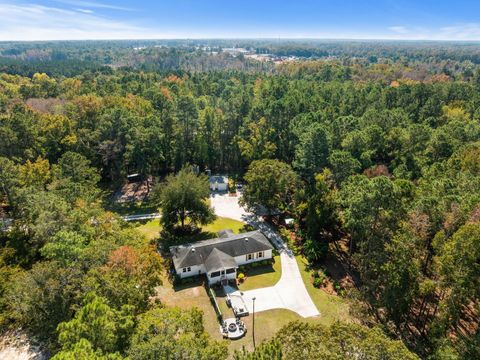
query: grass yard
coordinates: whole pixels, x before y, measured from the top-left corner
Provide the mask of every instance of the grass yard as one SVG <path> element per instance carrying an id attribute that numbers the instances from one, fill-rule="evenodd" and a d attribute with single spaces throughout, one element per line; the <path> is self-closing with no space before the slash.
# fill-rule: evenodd
<path id="1" fill-rule="evenodd" d="M 303 281 L 309 294 L 320 313 L 319 317 L 312 320 L 328 325 L 336 321 L 343 321 L 348 322 L 353 321 L 349 312 L 349 306 L 346 300 L 338 296 L 330 295 L 321 290 L 314 287 L 310 279 L 311 273 L 308 269 L 308 260 L 297 254 L 296 258 L 298 266 L 300 270 Z"/>
<path id="2" fill-rule="evenodd" d="M 301 319 L 296 313 L 285 309 L 274 309 L 255 314 L 255 335 L 256 345 L 258 346 L 262 341 L 271 339 L 275 333 L 284 326 L 293 321 Z M 247 328 L 247 334 L 241 339 L 230 341 L 229 347 L 230 351 L 237 350 L 242 350 L 243 347 L 250 351 L 254 350 L 253 343 L 253 316 L 251 315 L 242 318 Z"/>
<path id="3" fill-rule="evenodd" d="M 154 219 L 147 222 L 136 227 L 137 230 L 141 233 L 146 236 L 149 241 L 158 237 L 161 230 L 161 228 L 160 219 Z"/>
<path id="4" fill-rule="evenodd" d="M 338 296 L 330 295 L 319 289 L 314 288 L 310 280 L 311 272 L 307 269 L 308 263 L 300 255 L 296 259 L 304 282 L 308 292 L 320 312 L 320 316 L 312 318 L 303 318 L 291 311 L 284 309 L 277 309 L 261 312 L 255 314 L 255 336 L 257 345 L 263 341 L 271 338 L 277 331 L 290 322 L 296 320 L 329 325 L 336 321 L 352 322 L 347 301 Z M 215 339 L 222 339 L 219 329 L 215 311 L 204 287 L 199 284 L 189 284 L 174 288 L 165 278 L 163 286 L 158 288 L 158 296 L 163 303 L 168 306 L 178 306 L 184 309 L 195 307 L 203 310 L 205 330 Z M 274 285 L 281 276 L 281 266 L 280 257 L 276 255 L 275 272 L 260 273 L 261 268 L 255 268 L 259 273 L 250 277 L 239 289 L 244 290 Z M 253 350 L 252 328 L 253 324 L 253 315 L 242 318 L 247 327 L 248 331 L 245 337 L 228 343 L 230 351 L 240 350 L 244 347 L 249 350 Z M 224 296 L 217 296 L 217 301 L 225 319 L 233 316 L 233 312 L 226 304 Z"/>
<path id="5" fill-rule="evenodd" d="M 212 305 L 205 289 L 201 284 L 190 284 L 174 288 L 165 277 L 163 281 L 163 285 L 157 288 L 157 296 L 164 305 L 171 306 L 177 306 L 183 309 L 191 309 L 192 307 L 196 307 L 203 311 L 203 314 L 205 330 L 215 339 L 220 340 L 222 337 L 219 331 L 219 326 L 213 305 Z"/>
<path id="6" fill-rule="evenodd" d="M 216 314 L 205 289 L 201 284 L 191 284 L 173 288 L 165 278 L 163 285 L 157 288 L 157 295 L 163 304 L 170 306 L 177 306 L 183 309 L 188 309 L 196 307 L 202 310 L 204 314 L 204 323 L 205 329 L 214 339 L 221 340 L 222 337 L 219 331 L 219 325 L 216 319 Z M 288 310 L 278 309 L 255 313 L 255 337 L 257 345 L 264 340 L 270 339 L 281 327 L 292 321 L 302 319 L 296 314 Z M 247 335 L 241 339 L 233 341 L 228 341 L 229 351 L 240 350 L 245 346 L 249 350 L 253 350 L 253 340 L 252 336 L 253 316 L 242 317 L 247 327 Z M 223 314 L 224 318 L 233 317 L 233 312 L 226 304 L 225 297 L 219 296 L 217 301 Z"/>
<path id="7" fill-rule="evenodd" d="M 239 221 L 227 218 L 218 217 L 214 222 L 210 224 L 203 227 L 201 233 L 197 235 L 199 239 L 206 239 L 210 238 L 215 237 L 218 232 L 225 229 L 231 229 L 235 233 L 239 233 L 245 225 L 245 224 Z M 144 223 L 140 223 L 136 228 L 150 240 L 154 239 L 158 237 L 162 227 L 161 228 L 160 219 L 154 219 Z M 192 241 L 196 241 L 193 238 Z"/>
<path id="8" fill-rule="evenodd" d="M 105 208 L 122 216 L 125 215 L 132 215 L 147 214 L 155 212 L 158 212 L 158 208 L 153 205 L 147 201 L 138 201 L 134 202 L 121 203 L 109 202 L 105 202 Z"/>
<path id="9" fill-rule="evenodd" d="M 280 280 L 281 274 L 281 264 L 280 255 L 274 256 L 274 261 L 273 265 L 263 266 L 248 269 L 244 272 L 247 277 L 245 281 L 241 285 L 240 283 L 238 287 L 241 291 L 245 291 L 253 289 L 265 287 L 269 287 L 274 285 Z"/>
<path id="10" fill-rule="evenodd" d="M 240 233 L 240 231 L 246 224 L 242 222 L 235 220 L 227 218 L 221 217 L 217 217 L 217 219 L 212 223 L 203 227 L 202 230 L 204 232 L 218 233 L 220 231 L 226 229 L 230 229 L 235 233 Z"/>

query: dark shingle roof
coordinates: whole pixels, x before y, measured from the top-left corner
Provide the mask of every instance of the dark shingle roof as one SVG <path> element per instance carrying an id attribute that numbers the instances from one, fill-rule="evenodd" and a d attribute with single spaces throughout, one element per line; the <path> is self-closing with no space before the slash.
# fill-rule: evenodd
<path id="1" fill-rule="evenodd" d="M 210 179 L 210 183 L 217 183 L 221 184 L 226 183 L 226 181 L 225 177 L 221 176 L 211 176 Z"/>
<path id="2" fill-rule="evenodd" d="M 216 248 L 214 248 L 208 257 L 205 261 L 205 266 L 206 272 L 211 273 L 209 272 L 218 271 L 224 269 L 234 268 L 238 267 L 233 257 L 221 251 Z"/>
<path id="3" fill-rule="evenodd" d="M 230 229 L 225 229 L 218 232 L 218 236 L 221 238 L 227 238 L 235 235 L 233 231 Z"/>
<path id="4" fill-rule="evenodd" d="M 224 238 L 216 238 L 188 244 L 170 247 L 170 252 L 172 256 L 175 267 L 180 268 L 191 266 L 204 264 L 212 252 L 213 249 L 217 249 L 226 254 L 233 257 L 244 255 L 261 251 L 271 250 L 273 247 L 265 236 L 259 231 L 246 232 L 248 233 L 237 234 Z"/>

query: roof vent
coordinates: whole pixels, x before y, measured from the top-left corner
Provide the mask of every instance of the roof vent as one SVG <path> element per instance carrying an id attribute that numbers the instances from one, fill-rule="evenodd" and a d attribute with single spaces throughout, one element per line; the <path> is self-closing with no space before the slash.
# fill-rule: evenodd
<path id="1" fill-rule="evenodd" d="M 249 240 L 248 236 L 247 238 L 246 236 L 245 241 L 248 242 Z"/>
<path id="2" fill-rule="evenodd" d="M 195 252 L 195 248 L 191 248 L 193 249 L 190 251 Z"/>

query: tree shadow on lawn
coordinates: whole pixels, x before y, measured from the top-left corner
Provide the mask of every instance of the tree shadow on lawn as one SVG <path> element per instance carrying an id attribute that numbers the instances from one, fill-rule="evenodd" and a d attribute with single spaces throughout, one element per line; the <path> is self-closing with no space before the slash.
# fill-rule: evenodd
<path id="1" fill-rule="evenodd" d="M 197 287 L 205 287 L 205 280 L 206 282 L 204 275 L 199 275 L 201 276 L 195 276 L 187 278 L 184 279 L 173 283 L 172 287 L 175 292 L 177 292 Z"/>
<path id="2" fill-rule="evenodd" d="M 273 264 L 269 264 L 267 265 L 263 265 L 255 267 L 248 268 L 243 270 L 239 270 L 239 272 L 243 272 L 247 277 L 252 277 L 260 275 L 262 275 L 275 272 L 275 269 L 273 268 Z"/>
<path id="3" fill-rule="evenodd" d="M 339 257 L 337 253 L 333 252 L 329 252 L 324 259 L 317 263 L 307 265 L 307 270 L 311 271 L 320 270 L 324 272 L 333 282 L 335 284 L 340 284 L 344 288 L 353 287 L 358 289 L 360 285 L 360 279 L 357 273 L 346 264 L 343 258 Z"/>
<path id="4" fill-rule="evenodd" d="M 172 234 L 165 231 L 161 231 L 159 238 L 161 247 L 163 251 L 163 255 L 169 256 L 169 248 L 172 246 L 177 246 L 215 238 L 217 237 L 217 234 L 210 232 L 204 232 L 200 231 L 195 233 L 196 232 L 186 233 L 178 233 Z"/>

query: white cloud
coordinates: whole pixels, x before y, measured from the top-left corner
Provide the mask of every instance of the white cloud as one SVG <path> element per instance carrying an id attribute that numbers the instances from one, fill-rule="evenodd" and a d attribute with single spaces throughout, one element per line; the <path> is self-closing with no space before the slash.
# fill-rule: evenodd
<path id="1" fill-rule="evenodd" d="M 480 23 L 469 23 L 467 24 L 463 24 L 443 27 L 440 29 L 439 36 L 446 39 L 457 40 L 480 40 Z"/>
<path id="2" fill-rule="evenodd" d="M 157 24 L 152 28 L 142 25 L 140 21 L 132 16 L 127 20 L 115 20 L 105 14 L 112 12 L 107 10 L 130 10 L 105 3 L 75 0 L 55 0 L 67 6 L 47 6 L 36 4 L 20 4 L 16 1 L 7 2 L 0 0 L 0 41 L 17 40 L 74 40 L 97 39 L 134 39 L 199 38 L 219 38 L 219 29 L 207 29 L 200 27 L 193 28 L 188 25 L 169 26 Z M 222 29 L 223 37 L 236 38 L 246 37 L 257 38 L 263 37 L 278 38 L 329 38 L 415 40 L 480 40 L 480 23 L 446 25 L 442 27 L 432 28 L 396 24 L 375 33 L 361 33 L 361 27 L 356 33 L 334 33 L 308 32 L 296 33 L 295 31 L 271 30 L 260 28 L 240 28 Z"/>
<path id="3" fill-rule="evenodd" d="M 87 9 L 83 9 L 77 8 L 79 9 L 75 9 L 76 11 L 81 12 L 87 14 L 93 14 L 94 12 L 93 10 Z"/>
<path id="4" fill-rule="evenodd" d="M 92 10 L 82 11 L 71 10 L 55 7 L 51 7 L 33 4 L 18 5 L 12 4 L 0 4 L 0 40 L 70 40 L 93 39 L 128 39 L 151 38 L 155 35 L 149 30 L 134 24 L 113 20 L 102 16 L 94 15 Z"/>
<path id="5" fill-rule="evenodd" d="M 76 0 L 53 0 L 56 2 L 68 5 L 70 5 L 82 8 L 92 8 L 109 9 L 114 10 L 129 11 L 133 11 L 134 9 L 110 4 L 90 1 Z"/>
<path id="6" fill-rule="evenodd" d="M 391 34 L 387 34 L 386 38 L 390 39 L 421 40 L 447 40 L 470 41 L 480 40 L 480 23 L 470 23 L 466 24 L 461 24 L 436 28 L 417 27 L 397 26 L 392 26 L 388 28 Z"/>
<path id="7" fill-rule="evenodd" d="M 388 29 L 395 33 L 400 34 L 408 34 L 409 32 L 409 30 L 404 26 L 392 26 L 388 28 Z"/>

